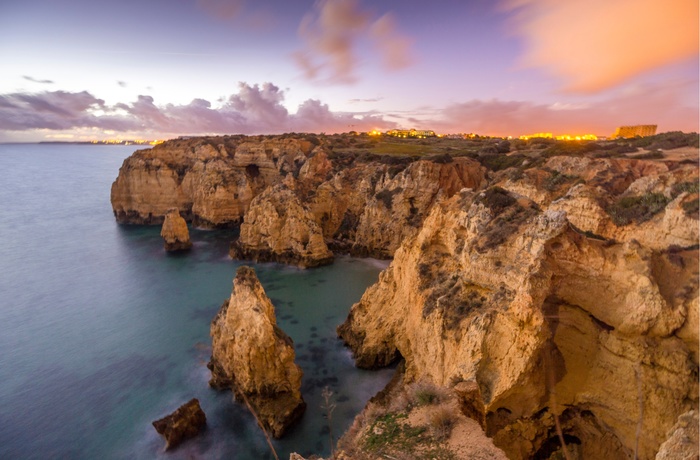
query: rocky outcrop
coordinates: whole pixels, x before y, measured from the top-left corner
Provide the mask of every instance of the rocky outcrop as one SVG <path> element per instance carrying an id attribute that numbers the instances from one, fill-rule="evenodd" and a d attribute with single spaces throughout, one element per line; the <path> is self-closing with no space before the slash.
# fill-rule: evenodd
<path id="1" fill-rule="evenodd" d="M 125 160 L 112 187 L 111 200 L 115 217 L 119 223 L 150 224 L 161 224 L 168 209 L 176 207 L 187 220 L 204 227 L 224 227 L 239 224 L 253 198 L 270 185 L 279 182 L 288 174 L 298 174 L 311 152 L 312 144 L 300 139 L 258 139 L 241 136 L 225 136 L 221 137 L 171 140 L 151 149 L 138 151 Z"/>
<path id="2" fill-rule="evenodd" d="M 699 458 L 699 440 L 698 429 L 699 423 L 697 411 L 694 410 L 680 416 L 676 424 L 670 432 L 667 440 L 662 444 L 656 457 L 656 460 L 694 460 Z"/>
<path id="3" fill-rule="evenodd" d="M 263 427 L 275 437 L 280 437 L 304 412 L 306 405 L 300 393 L 302 370 L 294 363 L 295 356 L 292 340 L 277 326 L 274 308 L 251 267 L 240 267 L 234 279 L 232 295 L 223 305 L 211 324 L 212 356 L 208 366 L 212 373 L 210 385 L 218 389 L 231 389 L 239 401 L 245 401 L 255 413 Z"/>
<path id="4" fill-rule="evenodd" d="M 478 162 L 468 158 L 455 158 L 445 157 L 437 161 L 422 160 L 411 163 L 407 168 L 394 176 L 388 171 L 380 177 L 370 198 L 359 216 L 353 244 L 353 253 L 381 258 L 391 258 L 403 240 L 416 234 L 432 206 L 441 198 L 449 198 L 463 188 L 478 189 L 485 183 L 485 172 Z"/>
<path id="5" fill-rule="evenodd" d="M 551 452 L 559 443 L 555 425 L 561 426 L 566 441 L 579 447 L 582 458 L 627 458 L 637 445 L 639 458 L 652 459 L 679 415 L 698 405 L 697 363 L 698 249 L 650 247 L 632 239 L 615 241 L 588 237 L 568 221 L 568 212 L 544 200 L 537 203 L 494 186 L 482 192 L 464 191 L 448 201 L 435 205 L 419 232 L 398 249 L 393 262 L 353 308 L 338 333 L 353 351 L 358 367 L 382 367 L 402 356 L 406 361 L 406 380 L 426 380 L 463 394 L 462 411 L 485 423 L 487 432 L 512 459 L 523 459 Z M 649 221 L 649 236 L 664 226 L 661 216 Z M 692 242 L 692 233 L 680 236 Z M 478 389 L 461 382 L 476 382 Z"/>
<path id="6" fill-rule="evenodd" d="M 403 240 L 415 234 L 431 208 L 440 199 L 448 198 L 462 188 L 476 189 L 485 185 L 486 171 L 477 161 L 466 157 L 454 158 L 447 156 L 423 158 L 331 155 L 324 145 L 317 145 L 302 138 L 225 136 L 219 137 L 172 140 L 148 150 L 137 151 L 125 161 L 112 187 L 111 201 L 116 219 L 119 223 L 161 224 L 168 209 L 176 208 L 186 220 L 200 227 L 225 227 L 242 225 L 243 238 L 234 247 L 236 256 L 256 260 L 269 260 L 306 266 L 315 266 L 332 261 L 323 246 L 327 245 L 334 251 L 389 259 Z M 262 213 L 291 200 L 294 216 Z M 276 227 L 288 229 L 290 224 L 299 233 L 286 240 L 274 234 Z M 312 247 L 307 247 L 306 232 L 312 240 Z M 287 189 L 293 190 L 296 198 L 290 197 Z"/>
<path id="7" fill-rule="evenodd" d="M 187 250 L 191 248 L 192 246 L 186 221 L 181 217 L 177 208 L 172 208 L 167 211 L 161 230 L 161 236 L 164 241 L 164 247 L 166 251 L 173 252 Z"/>
<path id="8" fill-rule="evenodd" d="M 257 262 L 274 261 L 299 266 L 303 268 L 313 267 L 332 263 L 334 256 L 325 243 L 321 229 L 314 220 L 310 212 L 304 207 L 295 193 L 283 183 L 269 188 L 254 199 L 240 229 L 240 238 L 231 245 L 230 254 L 232 258 L 253 260 Z"/>
<path id="9" fill-rule="evenodd" d="M 152 423 L 157 432 L 165 438 L 166 442 L 165 451 L 176 447 L 184 441 L 199 434 L 202 429 L 206 426 L 206 417 L 197 399 L 193 399 L 180 407 L 173 413 Z"/>

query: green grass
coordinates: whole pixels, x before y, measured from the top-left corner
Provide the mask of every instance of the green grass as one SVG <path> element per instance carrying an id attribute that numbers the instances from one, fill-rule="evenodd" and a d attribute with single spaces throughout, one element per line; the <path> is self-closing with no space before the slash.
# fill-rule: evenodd
<path id="1" fill-rule="evenodd" d="M 634 196 L 621 198 L 606 208 L 606 212 L 610 215 L 616 226 L 624 226 L 633 223 L 640 223 L 648 221 L 655 215 L 664 209 L 671 200 L 661 193 L 648 193 L 641 196 Z"/>
<path id="2" fill-rule="evenodd" d="M 455 456 L 451 451 L 440 445 L 438 441 L 429 436 L 425 427 L 412 427 L 406 423 L 407 413 L 403 412 L 383 414 L 374 420 L 362 442 L 364 450 L 376 454 L 382 459 L 385 454 L 391 456 L 385 458 L 396 458 L 397 453 L 401 455 L 397 458 L 411 458 L 419 460 L 456 460 Z"/>
<path id="3" fill-rule="evenodd" d="M 415 448 L 419 441 L 420 437 L 426 430 L 421 427 L 411 427 L 402 421 L 407 418 L 407 414 L 403 411 L 398 413 L 389 413 L 381 416 L 374 420 L 364 441 L 365 448 L 370 451 L 377 452 L 388 448 L 403 451 L 410 451 Z"/>

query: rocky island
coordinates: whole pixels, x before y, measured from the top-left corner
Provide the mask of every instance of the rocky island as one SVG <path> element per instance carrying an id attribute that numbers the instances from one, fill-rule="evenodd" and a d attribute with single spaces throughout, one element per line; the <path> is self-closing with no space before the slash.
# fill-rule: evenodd
<path id="1" fill-rule="evenodd" d="M 304 413 L 306 406 L 300 391 L 303 372 L 295 362 L 295 354 L 292 340 L 277 326 L 274 308 L 252 268 L 244 266 L 237 271 L 231 296 L 223 305 L 211 324 L 212 356 L 208 366 L 212 374 L 210 385 L 218 389 L 231 389 L 238 400 L 242 400 L 248 406 L 264 429 L 277 438 Z"/>
<path id="2" fill-rule="evenodd" d="M 466 419 L 490 438 L 482 458 L 615 458 L 665 458 L 688 447 L 683 432 L 697 419 L 698 395 L 698 134 L 667 133 L 649 138 L 603 142 L 476 140 L 385 141 L 350 135 L 231 136 L 173 140 L 127 158 L 112 188 L 112 206 L 118 223 L 160 224 L 171 207 L 197 227 L 240 227 L 240 237 L 230 245 L 232 257 L 310 267 L 331 263 L 336 253 L 394 259 L 349 313 L 337 334 L 352 350 L 357 366 L 372 369 L 402 362 L 391 385 L 371 402 L 339 443 L 335 458 L 374 458 L 383 453 L 397 459 L 416 452 L 463 459 Z M 220 372 L 221 362 L 212 358 L 213 382 L 230 382 L 232 373 Z M 440 402 L 440 417 L 420 410 L 426 399 Z M 213 323 L 212 335 L 223 327 L 228 301 Z M 387 429 L 396 436 L 378 436 Z"/>

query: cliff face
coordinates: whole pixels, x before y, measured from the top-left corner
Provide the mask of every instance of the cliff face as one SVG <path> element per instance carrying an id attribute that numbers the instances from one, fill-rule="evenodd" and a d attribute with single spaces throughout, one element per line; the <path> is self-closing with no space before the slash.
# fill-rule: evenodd
<path id="1" fill-rule="evenodd" d="M 333 255 L 325 243 L 321 229 L 314 220 L 312 215 L 301 203 L 296 194 L 285 185 L 280 184 L 269 188 L 253 200 L 241 226 L 239 239 L 231 245 L 231 256 L 238 259 L 251 259 L 259 262 L 276 261 L 306 268 L 332 263 Z"/>
<path id="2" fill-rule="evenodd" d="M 468 413 L 484 413 L 487 432 L 510 458 L 531 458 L 559 445 L 555 427 L 558 422 L 568 442 L 579 445 L 584 458 L 630 458 L 638 443 L 639 458 L 653 458 L 679 416 L 698 404 L 698 279 L 697 220 L 681 211 L 679 224 L 667 233 L 669 216 L 679 217 L 674 200 L 689 199 L 693 192 L 678 192 L 674 185 L 697 180 L 697 168 L 669 170 L 663 164 L 579 165 L 575 179 L 568 168 L 566 178 L 545 189 L 542 180 L 553 176 L 554 158 L 546 170 L 531 170 L 519 179 L 504 178 L 498 186 L 479 192 L 466 191 L 433 207 L 422 228 L 396 251 L 394 261 L 353 308 L 338 333 L 353 351 L 358 367 L 381 367 L 401 356 L 406 360 L 406 380 L 424 380 L 452 389 L 464 382 L 477 382 L 479 396 L 464 402 Z M 610 206 L 627 197 L 635 197 L 653 190 L 666 198 L 660 210 L 640 213 L 645 221 L 618 225 L 611 221 Z M 570 218 L 565 205 L 579 188 L 594 193 L 595 214 L 604 225 L 586 227 L 584 219 Z M 621 183 L 611 169 L 617 167 L 630 173 Z"/>
<path id="3" fill-rule="evenodd" d="M 295 357 L 292 340 L 276 325 L 274 308 L 252 269 L 248 267 L 240 267 L 237 272 L 231 297 L 223 305 L 211 324 L 212 356 L 208 366 L 212 372 L 210 385 L 219 389 L 231 389 L 238 400 L 243 400 L 250 404 L 262 424 L 274 437 L 278 437 L 303 414 L 306 406 L 300 392 L 302 371 L 294 361 Z"/>
<path id="4" fill-rule="evenodd" d="M 252 142 L 240 136 L 236 137 L 186 139 L 169 141 L 152 149 L 138 151 L 124 161 L 117 178 L 112 186 L 111 201 L 116 220 L 121 223 L 160 224 L 168 208 L 176 207 L 184 217 L 197 225 L 207 227 L 220 227 L 239 223 L 253 198 L 271 184 L 279 182 L 283 176 L 298 171 L 306 161 L 312 146 L 308 141 L 294 139 L 275 139 Z"/>
<path id="5" fill-rule="evenodd" d="M 325 148 L 302 139 L 256 139 L 240 137 L 219 137 L 169 141 L 150 150 L 138 151 L 125 161 L 112 188 L 112 207 L 119 223 L 160 224 L 168 209 L 176 207 L 185 219 L 198 226 L 223 227 L 241 224 L 241 238 L 232 253 L 236 257 L 312 266 L 328 263 L 333 259 L 327 248 L 357 255 L 390 258 L 404 239 L 414 235 L 436 201 L 451 196 L 462 188 L 480 188 L 486 181 L 485 169 L 474 159 L 444 157 L 420 160 L 413 158 L 371 157 L 367 159 L 329 155 Z M 276 213 L 288 205 L 290 210 Z"/>

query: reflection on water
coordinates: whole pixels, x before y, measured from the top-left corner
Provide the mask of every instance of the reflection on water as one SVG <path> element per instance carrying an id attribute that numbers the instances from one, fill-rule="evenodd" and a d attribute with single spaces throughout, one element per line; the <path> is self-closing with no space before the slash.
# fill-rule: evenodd
<path id="1" fill-rule="evenodd" d="M 194 249 L 186 255 L 166 255 L 157 227 L 117 226 L 110 210 L 109 189 L 123 159 L 131 153 L 130 147 L 58 145 L 0 145 L 0 232 L 5 243 L 0 246 L 0 291 L 3 299 L 0 308 L 0 458 L 173 458 L 219 458 L 258 459 L 273 458 L 251 416 L 231 399 L 230 393 L 212 391 L 208 386 L 209 372 L 206 367 L 210 352 L 209 323 L 229 294 L 238 264 L 226 256 L 231 232 L 191 229 Z M 342 433 L 369 398 L 386 384 L 392 371 L 368 372 L 355 369 L 349 353 L 335 337 L 335 328 L 387 263 L 339 257 L 333 266 L 306 271 L 274 264 L 255 265 L 259 277 L 276 307 L 279 324 L 295 342 L 299 364 L 304 369 L 303 390 L 308 409 L 300 424 L 275 445 L 283 458 L 290 451 L 321 454 L 329 452 L 326 422 L 321 409 L 321 389 L 328 385 L 336 396 L 333 433 Z M 168 454 L 162 452 L 164 443 L 150 424 L 193 397 L 198 397 L 207 415 L 208 427 L 203 435 Z"/>

